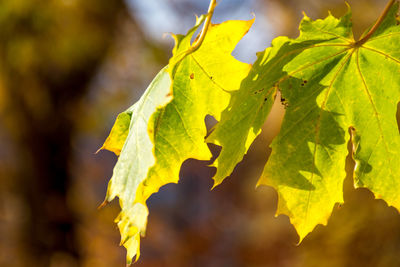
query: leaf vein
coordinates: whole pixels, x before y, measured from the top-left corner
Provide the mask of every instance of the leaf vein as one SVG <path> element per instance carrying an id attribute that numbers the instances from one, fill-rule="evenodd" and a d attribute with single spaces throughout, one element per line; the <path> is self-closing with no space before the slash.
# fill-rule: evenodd
<path id="1" fill-rule="evenodd" d="M 368 43 L 369 42 L 379 39 L 391 36 L 398 35 L 400 34 L 400 32 L 396 32 L 387 34 L 379 36 L 378 36 L 374 38 L 369 39 Z"/>
<path id="2" fill-rule="evenodd" d="M 194 145 L 197 147 L 198 147 L 197 143 L 189 133 L 189 130 L 188 132 L 187 127 L 183 119 L 183 117 L 178 109 L 177 104 L 176 106 L 175 102 L 171 102 L 172 107 L 173 106 L 177 113 L 180 118 L 181 121 L 186 134 Z"/>
<path id="3" fill-rule="evenodd" d="M 320 28 L 317 27 L 312 24 L 311 24 L 313 28 L 323 33 L 333 36 L 337 38 L 345 41 L 349 43 L 347 44 L 351 44 L 352 42 L 352 41 L 348 39 L 334 33 L 329 32 L 325 31 Z"/>
<path id="4" fill-rule="evenodd" d="M 209 80 L 222 90 L 226 92 L 228 92 L 230 91 L 224 88 L 213 79 L 212 78 L 212 77 L 203 67 L 197 60 L 194 56 L 193 54 L 189 55 L 192 57 L 194 61 L 209 79 Z"/>
<path id="5" fill-rule="evenodd" d="M 400 60 L 397 59 L 381 51 L 370 47 L 364 46 L 361 47 L 371 51 L 375 52 L 383 56 L 385 56 L 385 58 L 388 58 L 394 61 L 399 64 L 400 64 Z"/>
<path id="6" fill-rule="evenodd" d="M 346 52 L 346 51 L 350 49 L 351 48 L 347 48 L 345 49 L 323 58 L 311 63 L 310 64 L 301 66 L 299 69 L 295 70 L 281 78 L 278 82 L 279 84 L 292 76 L 297 73 L 315 65 L 329 59 L 339 55 Z"/>
<path id="7" fill-rule="evenodd" d="M 322 117 L 322 113 L 324 110 L 324 108 L 329 97 L 333 84 L 348 61 L 352 55 L 354 51 L 355 50 L 352 50 L 347 57 L 343 62 L 333 77 L 331 82 L 328 88 L 324 99 L 321 105 L 320 112 L 320 114 L 317 121 L 315 129 L 315 144 L 313 154 L 312 168 L 310 180 L 310 184 L 313 185 L 313 181 L 315 169 L 315 161 L 317 149 L 319 142 L 320 126 Z M 305 222 L 306 220 L 307 222 L 309 205 L 310 201 L 312 192 L 310 189 L 308 196 L 305 215 Z"/>
<path id="8" fill-rule="evenodd" d="M 359 74 L 361 79 L 364 86 L 365 91 L 374 110 L 375 115 L 378 125 L 382 141 L 384 144 L 385 149 L 387 154 L 389 155 L 389 149 L 386 141 L 384 137 L 383 131 L 380 119 L 379 118 L 379 114 L 378 112 L 375 104 L 370 93 L 364 77 L 362 74 L 360 67 L 359 58 L 359 49 L 357 49 L 356 58 L 356 62 L 358 74 Z M 392 171 L 390 167 L 388 168 L 391 175 L 392 178 L 393 176 Z M 390 164 L 391 158 L 390 158 L 388 162 L 388 164 Z"/>

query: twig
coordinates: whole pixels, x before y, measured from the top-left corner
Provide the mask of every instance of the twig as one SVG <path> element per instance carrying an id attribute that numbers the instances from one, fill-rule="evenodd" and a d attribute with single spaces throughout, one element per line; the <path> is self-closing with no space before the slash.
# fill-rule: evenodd
<path id="1" fill-rule="evenodd" d="M 386 6 L 384 10 L 376 22 L 366 35 L 356 42 L 355 41 L 355 46 L 360 46 L 366 42 L 375 32 L 381 24 L 385 18 L 393 4 L 395 3 L 395 0 L 390 0 Z"/>

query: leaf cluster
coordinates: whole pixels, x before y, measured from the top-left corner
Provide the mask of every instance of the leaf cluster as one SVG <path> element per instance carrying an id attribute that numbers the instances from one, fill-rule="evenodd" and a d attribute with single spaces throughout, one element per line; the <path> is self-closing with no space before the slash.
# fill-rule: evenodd
<path id="1" fill-rule="evenodd" d="M 356 163 L 353 176 L 355 187 L 365 187 L 394 207 L 400 209 L 400 181 L 398 177 L 400 165 L 400 138 L 396 118 L 397 104 L 400 98 L 400 27 L 396 18 L 398 6 L 391 1 L 380 20 L 357 41 L 353 38 L 350 8 L 342 18 L 336 18 L 330 14 L 324 19 L 312 20 L 305 15 L 300 25 L 300 34 L 298 38 L 277 37 L 267 49 L 259 54 L 253 65 L 243 63 L 230 56 L 235 45 L 249 29 L 253 21 L 232 21 L 210 26 L 200 47 L 192 50 L 191 39 L 207 16 L 198 18 L 195 26 L 185 35 L 174 35 L 176 44 L 170 62 L 155 78 L 139 101 L 127 110 L 119 115 L 103 147 L 120 155 L 109 184 L 106 201 L 119 197 L 121 212 L 116 220 L 122 236 L 121 243 L 128 249 L 127 261 L 139 256 L 140 236 L 145 234 L 148 212 L 146 200 L 163 185 L 178 182 L 180 166 L 187 159 L 208 160 L 212 157 L 206 143 L 222 146 L 221 153 L 212 165 L 217 168 L 214 187 L 221 183 L 241 160 L 261 130 L 279 92 L 285 100 L 286 112 L 280 132 L 271 145 L 272 153 L 257 184 L 273 186 L 279 194 L 278 214 L 287 214 L 302 240 L 318 224 L 326 224 L 335 203 L 343 203 L 343 181 L 346 176 L 346 157 L 349 153 Z M 209 114 L 219 123 L 208 133 L 204 119 Z M 352 149 L 348 150 L 349 141 Z"/>

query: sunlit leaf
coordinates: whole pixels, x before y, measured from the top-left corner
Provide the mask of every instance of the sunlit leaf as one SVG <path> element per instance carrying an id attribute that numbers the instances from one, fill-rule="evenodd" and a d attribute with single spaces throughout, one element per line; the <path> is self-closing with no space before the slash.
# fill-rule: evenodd
<path id="1" fill-rule="evenodd" d="M 355 182 L 356 187 L 366 187 L 393 206 L 400 208 L 400 182 L 397 176 L 400 164 L 400 141 L 396 118 L 397 104 L 400 98 L 400 28 L 396 24 L 395 15 L 399 5 L 394 5 L 385 20 L 371 38 L 362 45 L 356 45 L 351 30 L 351 11 L 338 20 L 330 15 L 326 19 L 313 21 L 306 16 L 300 24 L 301 35 L 293 40 L 281 37 L 274 40 L 271 47 L 260 55 L 249 76 L 243 83 L 240 91 L 233 94 L 230 108 L 223 113 L 221 121 L 208 140 L 223 146 L 218 162 L 219 169 L 215 178 L 220 180 L 231 173 L 236 163 L 240 161 L 257 134 L 268 112 L 270 104 L 267 100 L 275 95 L 276 90 L 280 90 L 285 101 L 286 112 L 280 133 L 273 142 L 271 155 L 258 184 L 271 185 L 277 189 L 279 196 L 278 213 L 288 214 L 302 240 L 317 224 L 326 224 L 335 203 L 343 201 L 343 181 L 346 175 L 345 168 L 345 160 L 348 153 L 347 144 L 352 132 L 355 149 L 353 157 L 356 161 Z"/>
<path id="2" fill-rule="evenodd" d="M 371 35 L 366 32 L 365 42 L 356 42 L 353 38 L 350 8 L 344 16 L 338 19 L 330 15 L 326 19 L 314 21 L 305 16 L 300 25 L 300 36 L 295 39 L 280 36 L 274 40 L 271 47 L 258 54 L 258 58 L 252 67 L 233 58 L 231 53 L 237 43 L 248 30 L 253 21 L 230 21 L 210 27 L 203 43 L 198 50 L 191 51 L 191 40 L 205 17 L 199 18 L 194 28 L 185 35 L 174 36 L 176 44 L 168 66 L 160 72 L 138 103 L 120 115 L 103 147 L 120 155 L 110 182 L 106 200 L 110 201 L 118 195 L 122 211 L 116 220 L 121 232 L 122 242 L 128 251 L 128 263 L 134 256 L 139 257 L 140 235 L 145 234 L 148 212 L 145 201 L 163 185 L 178 182 L 180 166 L 188 157 L 207 161 L 212 157 L 206 143 L 213 143 L 222 147 L 221 153 L 213 164 L 217 169 L 214 186 L 220 184 L 234 169 L 241 160 L 260 131 L 271 109 L 279 90 L 286 112 L 280 133 L 271 144 L 272 152 L 258 184 L 273 186 L 279 194 L 278 214 L 287 214 L 302 240 L 318 224 L 326 224 L 335 203 L 343 202 L 343 182 L 346 175 L 346 157 L 350 152 L 356 163 L 354 174 L 355 187 L 367 187 L 378 197 L 400 210 L 400 180 L 396 177 L 400 170 L 400 139 L 396 118 L 397 104 L 400 99 L 400 27 L 396 18 L 398 4 L 394 4 L 377 30 Z M 219 121 L 206 140 L 207 132 L 204 120 L 207 115 L 211 115 Z"/>
<path id="3" fill-rule="evenodd" d="M 187 35 L 178 35 L 174 36 L 176 43 L 170 63 L 155 79 L 149 87 L 143 97 L 138 102 L 125 112 L 119 115 L 109 137 L 103 147 L 120 154 L 120 158 L 115 166 L 113 176 L 109 184 L 106 200 L 110 201 L 118 195 L 122 210 L 117 220 L 122 235 L 122 243 L 128 250 L 128 263 L 134 256 L 139 257 L 139 234 L 144 235 L 148 212 L 146 202 L 149 196 L 158 191 L 160 187 L 168 183 L 178 183 L 180 165 L 188 158 L 193 158 L 201 160 L 210 160 L 211 154 L 207 145 L 204 141 L 207 131 L 204 119 L 208 113 L 219 119 L 221 112 L 227 107 L 230 97 L 229 91 L 238 90 L 241 81 L 248 73 L 250 66 L 233 58 L 231 53 L 237 43 L 248 30 L 253 21 L 229 21 L 219 25 L 211 25 L 204 41 L 198 50 L 192 53 L 187 53 L 191 46 L 191 39 L 205 17 L 201 17 L 194 28 L 189 31 Z"/>

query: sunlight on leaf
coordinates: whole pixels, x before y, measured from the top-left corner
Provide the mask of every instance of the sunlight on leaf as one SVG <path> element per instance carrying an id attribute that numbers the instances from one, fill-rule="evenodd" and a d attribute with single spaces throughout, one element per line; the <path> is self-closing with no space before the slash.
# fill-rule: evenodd
<path id="1" fill-rule="evenodd" d="M 201 47 L 192 53 L 188 53 L 193 35 L 204 20 L 203 15 L 186 35 L 173 35 L 176 42 L 169 64 L 158 74 L 141 99 L 125 112 L 121 113 L 103 147 L 120 155 L 108 188 L 106 200 L 110 201 L 118 195 L 122 211 L 116 220 L 121 233 L 122 243 L 128 250 L 128 263 L 134 256 L 139 257 L 140 235 L 144 235 L 148 216 L 147 199 L 163 185 L 178 182 L 180 167 L 186 159 L 210 160 L 211 155 L 206 142 L 222 146 L 221 153 L 212 165 L 217 168 L 214 187 L 231 174 L 261 130 L 279 91 L 285 100 L 286 111 L 280 133 L 272 142 L 272 151 L 258 184 L 272 186 L 277 190 L 279 197 L 277 214 L 287 214 L 296 229 L 301 240 L 319 224 L 326 224 L 335 204 L 343 201 L 343 182 L 346 176 L 345 166 L 349 140 L 354 148 L 351 152 L 356 164 L 354 175 L 355 187 L 365 187 L 394 207 L 400 209 L 400 180 L 396 177 L 400 170 L 400 141 L 396 118 L 397 104 L 400 99 L 400 29 L 396 17 L 399 5 L 395 3 L 376 31 L 371 31 L 362 42 L 356 42 L 353 38 L 350 8 L 344 16 L 338 19 L 330 14 L 327 18 L 313 21 L 305 15 L 300 25 L 300 36 L 295 39 L 280 37 L 274 39 L 271 46 L 258 55 L 256 62 L 251 66 L 236 60 L 230 55 L 237 43 L 249 29 L 253 21 L 231 21 L 211 26 Z M 219 121 L 205 141 L 207 131 L 204 120 L 207 114 Z"/>
<path id="2" fill-rule="evenodd" d="M 180 166 L 188 158 L 207 160 L 211 159 L 211 154 L 204 140 L 207 130 L 204 120 L 207 114 L 213 115 L 217 120 L 229 102 L 230 96 L 229 91 L 238 90 L 241 81 L 248 73 L 250 65 L 237 61 L 231 54 L 236 44 L 249 29 L 254 21 L 230 21 L 217 25 L 211 25 L 200 48 L 191 54 L 186 53 L 191 46 L 190 42 L 195 32 L 203 21 L 205 17 L 200 17 L 197 21 L 196 26 L 185 35 L 178 35 L 174 36 L 176 43 L 170 63 L 155 79 L 138 102 L 125 112 L 119 115 L 113 128 L 103 147 L 116 153 L 121 153 L 109 184 L 106 200 L 110 201 L 118 195 L 122 211 L 117 219 L 122 238 L 122 244 L 128 249 L 127 258 L 129 264 L 135 255 L 137 260 L 139 253 L 139 234 L 144 235 L 148 213 L 146 203 L 149 196 L 158 191 L 160 187 L 166 184 L 178 182 Z"/>

